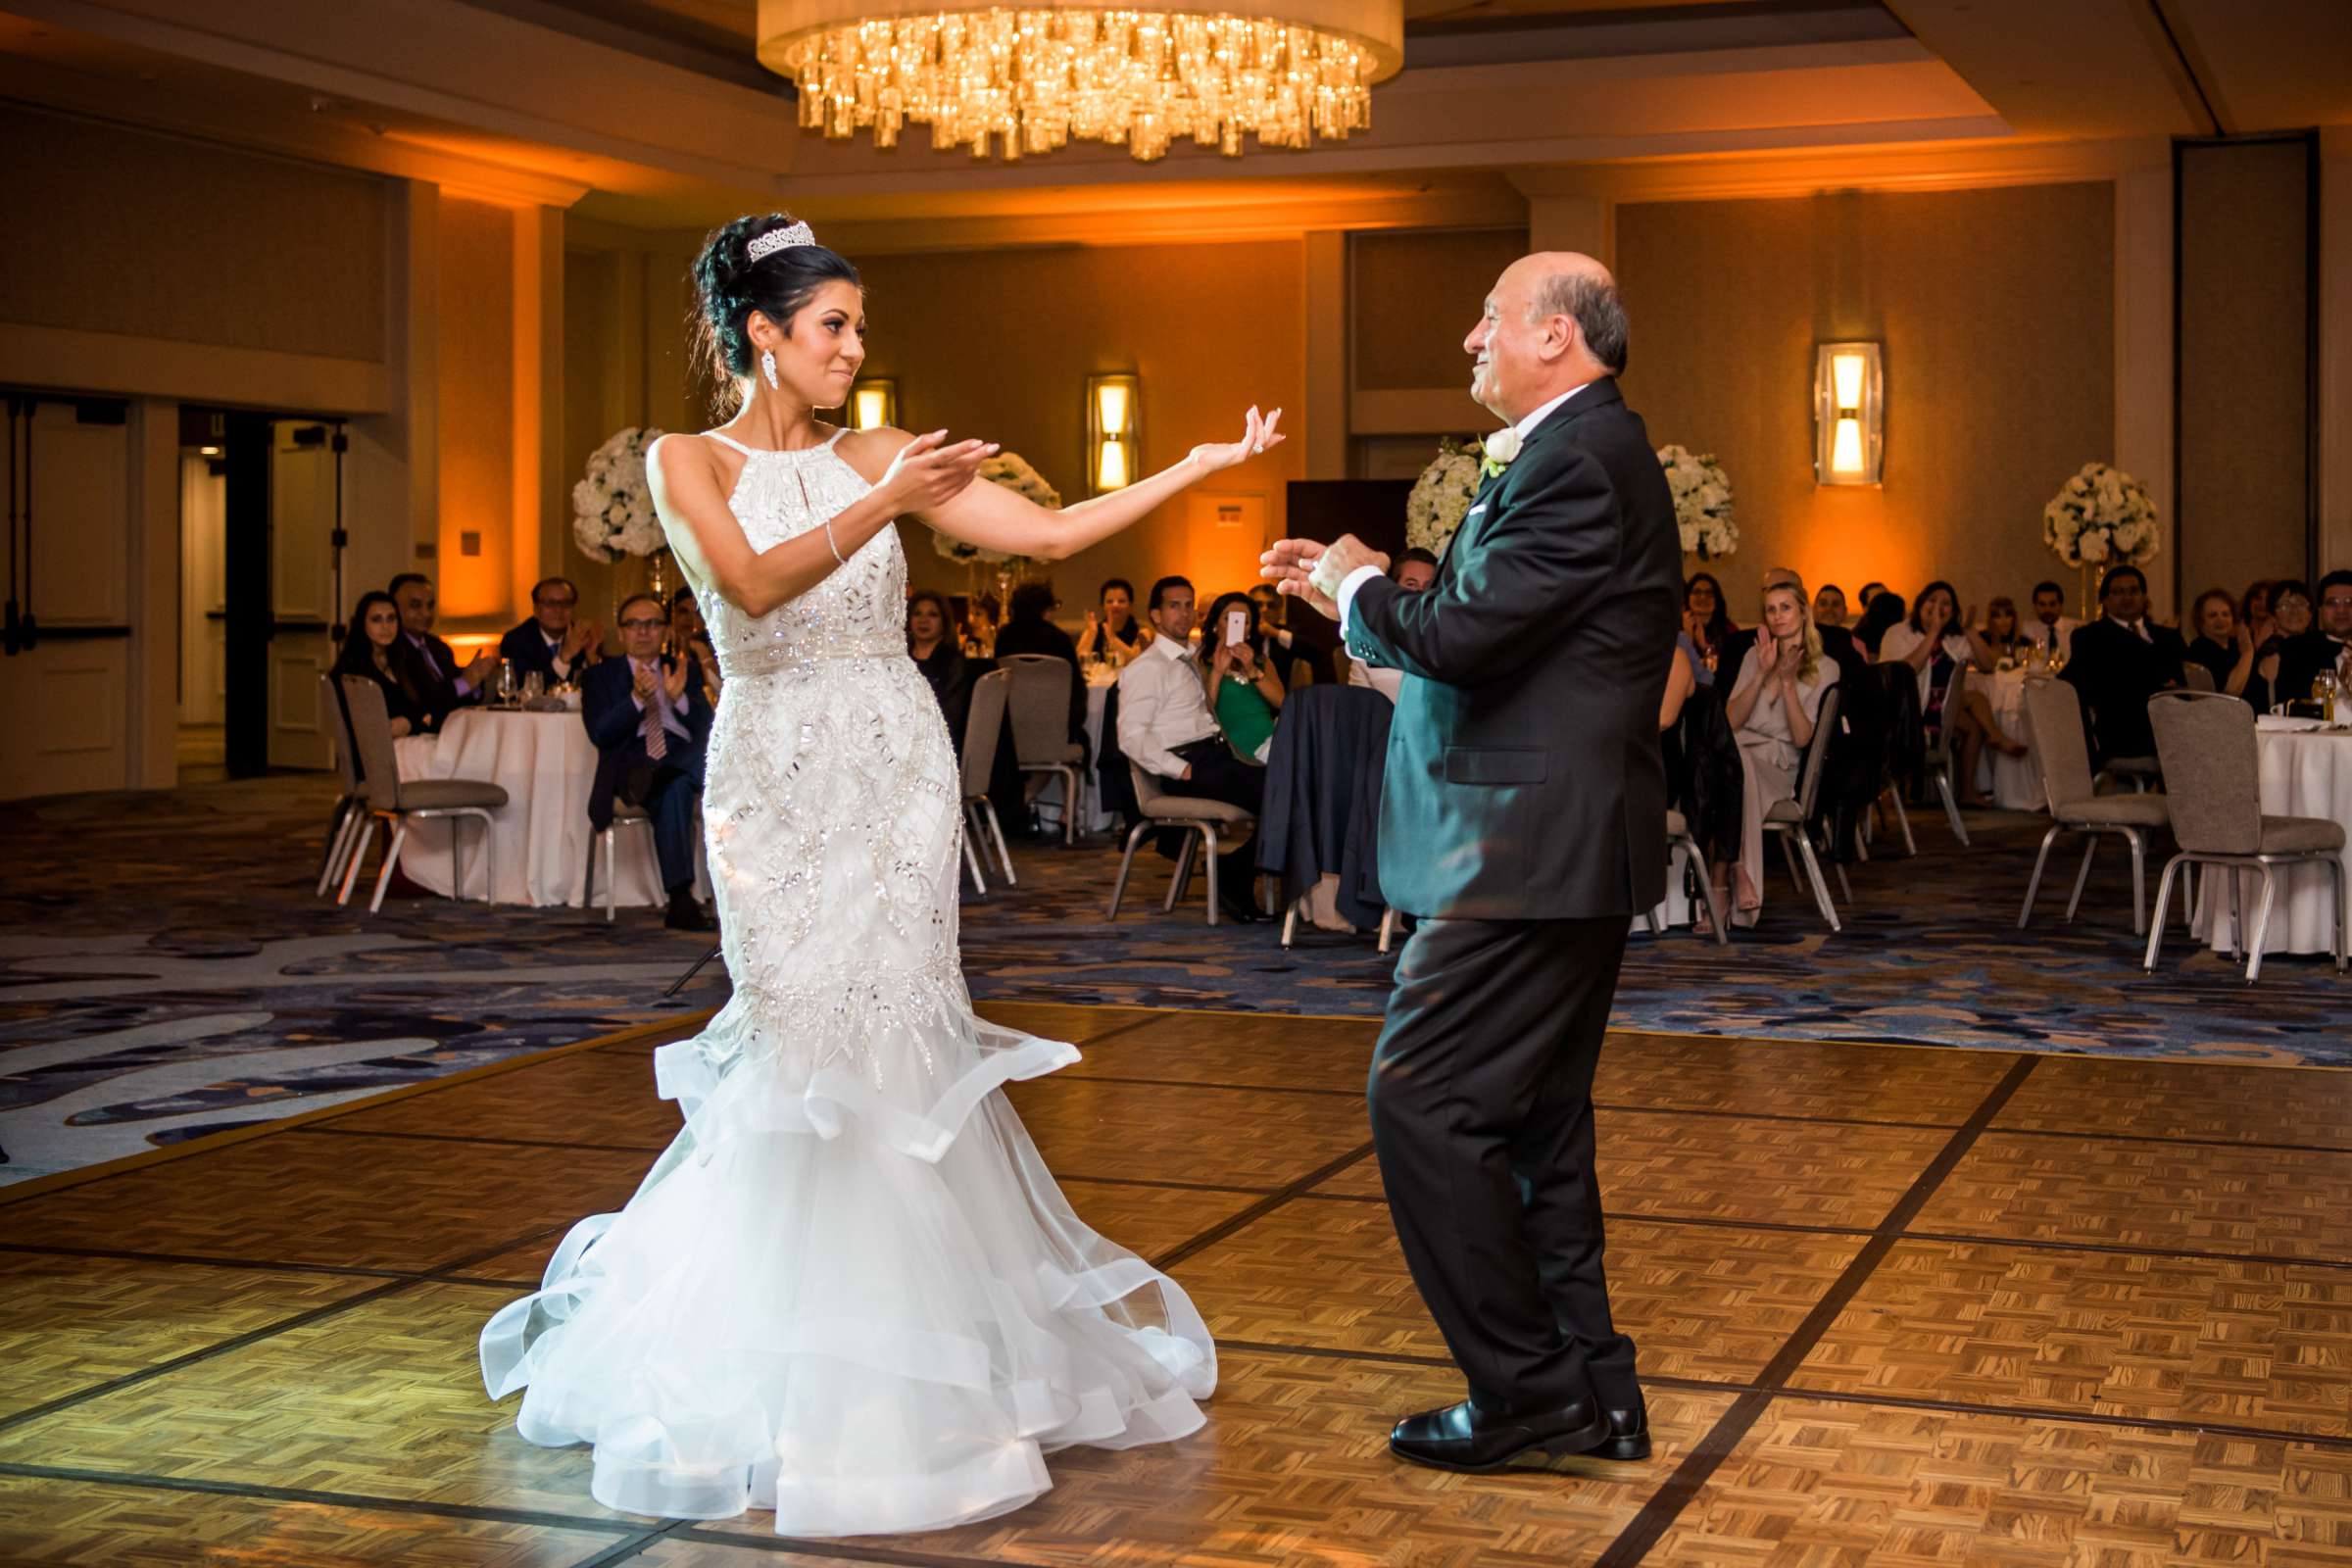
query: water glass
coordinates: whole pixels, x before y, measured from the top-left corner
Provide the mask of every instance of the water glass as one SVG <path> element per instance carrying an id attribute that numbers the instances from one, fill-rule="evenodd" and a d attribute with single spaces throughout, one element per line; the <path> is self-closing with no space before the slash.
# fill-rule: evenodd
<path id="1" fill-rule="evenodd" d="M 522 681 L 521 692 L 525 701 L 535 701 L 545 694 L 545 676 L 542 671 L 532 670 L 525 673 Z"/>

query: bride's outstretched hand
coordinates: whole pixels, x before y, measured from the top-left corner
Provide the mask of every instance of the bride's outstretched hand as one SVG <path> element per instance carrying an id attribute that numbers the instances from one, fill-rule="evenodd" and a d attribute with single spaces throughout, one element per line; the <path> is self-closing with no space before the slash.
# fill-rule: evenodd
<path id="1" fill-rule="evenodd" d="M 1201 444 L 1189 455 L 1204 467 L 1212 471 L 1236 466 L 1280 444 L 1287 438 L 1279 432 L 1278 426 L 1283 411 L 1279 409 L 1264 417 L 1253 405 L 1248 412 L 1244 436 L 1239 442 L 1224 444 Z"/>
<path id="2" fill-rule="evenodd" d="M 999 451 L 999 445 L 972 439 L 945 446 L 945 429 L 916 436 L 898 452 L 877 488 L 892 496 L 901 511 L 919 513 L 934 509 L 954 499 L 972 482 L 981 464 Z"/>

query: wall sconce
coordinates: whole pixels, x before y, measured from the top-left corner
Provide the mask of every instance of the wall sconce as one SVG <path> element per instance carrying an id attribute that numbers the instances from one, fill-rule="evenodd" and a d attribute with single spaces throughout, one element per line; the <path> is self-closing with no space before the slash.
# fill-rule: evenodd
<path id="1" fill-rule="evenodd" d="M 1100 494 L 1123 488 L 1134 482 L 1140 446 L 1140 378 L 1133 374 L 1105 374 L 1087 377 L 1089 476 L 1093 493 Z"/>
<path id="2" fill-rule="evenodd" d="M 898 404 L 895 378 L 875 378 L 857 382 L 852 391 L 849 408 L 850 425 L 856 431 L 896 425 L 898 421 Z"/>
<path id="3" fill-rule="evenodd" d="M 1868 341 L 1825 343 L 1817 347 L 1815 398 L 1817 485 L 1876 485 L 1882 483 L 1884 388 L 1881 344 Z"/>

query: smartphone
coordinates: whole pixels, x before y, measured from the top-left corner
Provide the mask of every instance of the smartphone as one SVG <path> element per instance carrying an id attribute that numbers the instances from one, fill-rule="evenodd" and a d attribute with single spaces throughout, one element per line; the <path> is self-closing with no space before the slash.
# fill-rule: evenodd
<path id="1" fill-rule="evenodd" d="M 1249 633 L 1250 612 L 1236 607 L 1226 612 L 1223 643 L 1229 647 L 1238 646 L 1245 642 Z"/>

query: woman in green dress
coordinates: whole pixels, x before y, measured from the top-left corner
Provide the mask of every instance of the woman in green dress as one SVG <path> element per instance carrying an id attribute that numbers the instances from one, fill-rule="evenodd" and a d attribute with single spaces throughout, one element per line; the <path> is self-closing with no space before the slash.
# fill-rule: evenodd
<path id="1" fill-rule="evenodd" d="M 1266 758 L 1286 691 L 1265 651 L 1265 638 L 1258 626 L 1258 611 L 1246 593 L 1232 592 L 1218 596 L 1202 627 L 1204 679 L 1208 683 L 1210 704 L 1230 745 L 1242 757 L 1262 763 Z"/>

